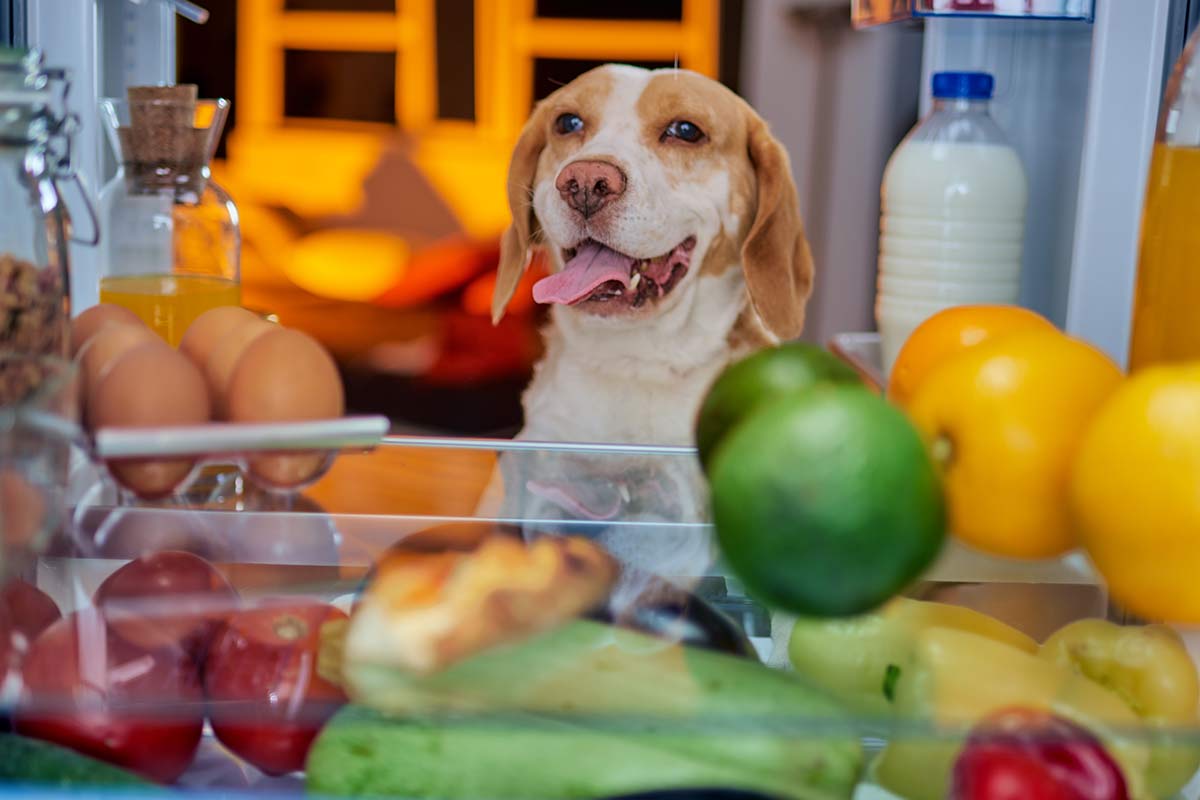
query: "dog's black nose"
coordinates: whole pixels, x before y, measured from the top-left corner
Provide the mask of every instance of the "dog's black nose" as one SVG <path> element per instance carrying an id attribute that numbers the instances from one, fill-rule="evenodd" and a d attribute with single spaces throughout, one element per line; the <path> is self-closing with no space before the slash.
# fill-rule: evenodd
<path id="1" fill-rule="evenodd" d="M 556 187 L 568 205 L 585 218 L 589 218 L 610 202 L 621 196 L 626 189 L 626 179 L 622 171 L 611 162 L 600 160 L 580 160 L 568 164 L 560 173 L 556 181 Z"/>

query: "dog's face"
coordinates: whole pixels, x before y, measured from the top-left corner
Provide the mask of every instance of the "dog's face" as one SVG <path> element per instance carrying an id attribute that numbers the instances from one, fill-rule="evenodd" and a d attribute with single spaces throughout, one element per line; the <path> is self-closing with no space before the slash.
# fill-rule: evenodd
<path id="1" fill-rule="evenodd" d="M 720 84 L 692 72 L 608 65 L 588 72 L 539 103 L 523 132 L 510 167 L 509 196 L 514 222 L 505 236 L 493 311 L 498 319 L 527 263 L 531 245 L 541 244 L 549 253 L 555 272 L 534 287 L 535 300 L 567 307 L 581 320 L 619 320 L 624 327 L 650 321 L 679 308 L 686 315 L 700 304 L 714 305 L 713 292 L 737 314 L 748 293 L 762 324 L 782 339 L 799 334 L 813 271 L 786 156 L 761 119 L 741 99 Z M 707 299 L 699 287 L 711 278 Z"/>
<path id="2" fill-rule="evenodd" d="M 746 126 L 735 96 L 708 80 L 690 73 L 658 74 L 631 68 L 612 67 L 586 75 L 547 100 L 539 115 L 549 128 L 533 179 L 533 208 L 559 272 L 539 285 L 534 295 L 539 301 L 573 305 L 588 315 L 650 315 L 660 304 L 677 301 L 684 293 L 674 291 L 694 281 L 718 233 L 733 241 L 743 239 L 753 208 L 754 177 L 746 153 Z M 709 271 L 728 269 L 736 262 L 736 254 L 725 253 L 725 264 L 709 258 Z"/>

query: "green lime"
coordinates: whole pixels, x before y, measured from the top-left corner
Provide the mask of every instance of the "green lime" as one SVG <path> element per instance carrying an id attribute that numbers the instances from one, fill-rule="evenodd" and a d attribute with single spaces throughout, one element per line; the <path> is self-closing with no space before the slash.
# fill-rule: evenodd
<path id="1" fill-rule="evenodd" d="M 798 342 L 762 350 L 726 368 L 710 388 L 697 417 L 696 438 L 701 462 L 707 470 L 718 444 L 731 429 L 754 409 L 783 395 L 805 390 L 822 383 L 859 383 L 860 377 L 850 366 L 820 347 Z"/>
<path id="2" fill-rule="evenodd" d="M 724 557 L 752 594 L 780 609 L 807 616 L 847 616 L 873 609 L 917 578 L 937 555 L 945 537 L 945 509 L 939 479 L 916 430 L 901 412 L 863 387 L 828 385 L 781 398 L 753 414 L 727 435 L 714 456 L 710 474 L 714 524 Z"/>

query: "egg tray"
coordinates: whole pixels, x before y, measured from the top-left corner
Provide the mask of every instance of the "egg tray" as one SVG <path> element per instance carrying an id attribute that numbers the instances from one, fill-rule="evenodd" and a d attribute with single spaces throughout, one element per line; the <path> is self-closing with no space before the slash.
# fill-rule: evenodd
<path id="1" fill-rule="evenodd" d="M 174 492 L 184 492 L 204 467 L 238 465 L 245 474 L 248 460 L 258 455 L 324 452 L 326 456 L 319 468 L 304 482 L 284 487 L 259 484 L 259 488 L 273 492 L 297 492 L 309 486 L 325 474 L 339 452 L 362 452 L 374 449 L 388 432 L 390 424 L 386 417 L 376 415 L 343 417 L 335 419 L 272 423 L 207 423 L 199 425 L 140 428 L 102 428 L 89 435 L 78 425 L 57 415 L 34 411 L 23 415 L 25 424 L 57 439 L 75 445 L 98 467 L 113 461 L 194 460 L 193 468 Z"/>

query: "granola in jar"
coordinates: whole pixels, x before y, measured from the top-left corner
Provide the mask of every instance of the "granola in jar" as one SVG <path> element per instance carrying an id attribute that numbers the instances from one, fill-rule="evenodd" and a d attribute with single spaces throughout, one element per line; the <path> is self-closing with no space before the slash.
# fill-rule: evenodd
<path id="1" fill-rule="evenodd" d="M 45 378 L 38 361 L 27 358 L 4 358 L 14 356 L 64 355 L 67 325 L 66 292 L 58 269 L 46 268 L 6 253 L 0 253 L 0 405 L 12 404 L 26 398 Z"/>

